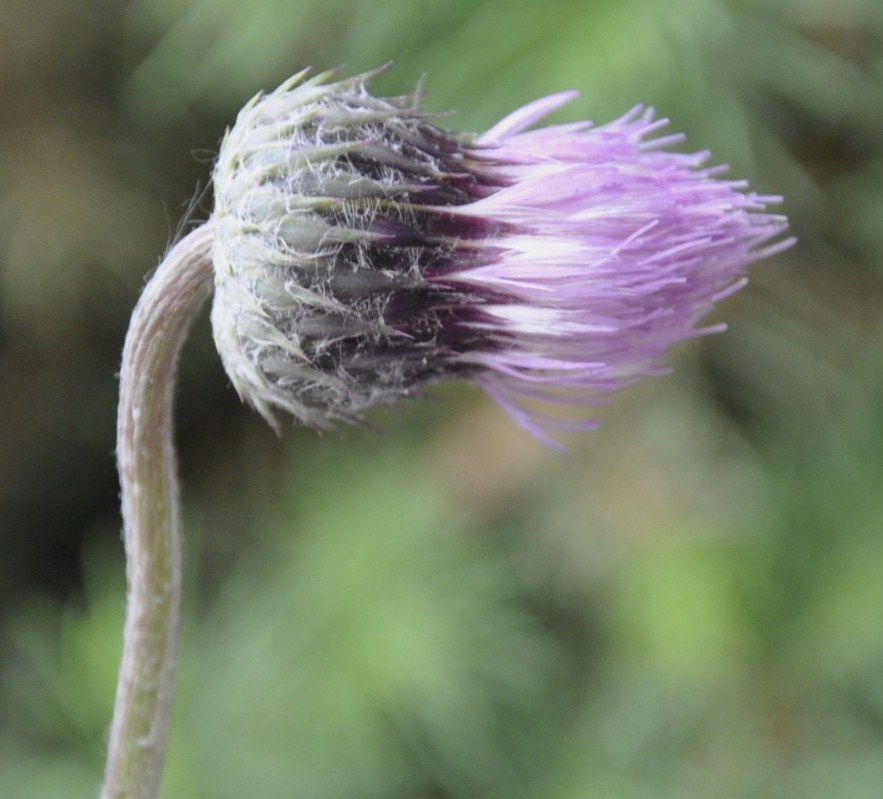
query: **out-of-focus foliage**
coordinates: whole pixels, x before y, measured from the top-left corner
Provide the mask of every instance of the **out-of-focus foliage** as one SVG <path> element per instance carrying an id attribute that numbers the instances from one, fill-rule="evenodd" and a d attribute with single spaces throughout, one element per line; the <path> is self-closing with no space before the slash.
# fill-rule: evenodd
<path id="1" fill-rule="evenodd" d="M 603 120 L 648 102 L 760 191 L 781 193 L 800 244 L 757 270 L 750 288 L 720 311 L 731 331 L 675 352 L 675 375 L 626 393 L 604 412 L 606 426 L 559 457 L 524 437 L 497 408 L 466 387 L 443 387 L 437 400 L 378 412 L 372 420 L 387 433 L 354 430 L 326 437 L 291 427 L 280 442 L 235 399 L 222 374 L 203 319 L 184 355 L 179 417 L 188 541 L 187 619 L 164 797 L 192 797 L 636 799 L 730 797 L 877 799 L 883 780 L 883 98 L 883 6 L 876 0 L 547 0 L 543 3 L 406 0 L 98 0 L 88 3 L 4 0 L 0 14 L 0 659 L 0 798 L 93 797 L 99 781 L 121 635 L 123 582 L 113 451 L 115 376 L 126 320 L 141 285 L 192 204 L 198 218 L 211 203 L 203 193 L 217 142 L 243 101 L 306 65 L 355 72 L 395 60 L 376 85 L 386 93 L 410 92 L 422 77 L 429 109 L 459 111 L 443 123 L 478 131 L 521 102 L 569 87 L 583 95 L 557 117 Z"/>

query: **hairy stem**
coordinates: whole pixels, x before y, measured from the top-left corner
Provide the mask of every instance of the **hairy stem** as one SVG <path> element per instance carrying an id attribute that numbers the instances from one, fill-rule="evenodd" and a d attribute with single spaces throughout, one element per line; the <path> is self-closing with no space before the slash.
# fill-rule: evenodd
<path id="1" fill-rule="evenodd" d="M 128 585 L 122 661 L 118 681 L 102 799 L 154 799 L 158 793 L 166 741 L 178 647 L 181 598 L 181 547 L 178 490 L 173 433 L 173 400 L 177 359 L 193 318 L 211 290 L 213 228 L 209 222 L 191 232 L 171 249 L 146 287 L 132 315 L 123 351 L 117 433 L 117 457 L 120 477 Z"/>

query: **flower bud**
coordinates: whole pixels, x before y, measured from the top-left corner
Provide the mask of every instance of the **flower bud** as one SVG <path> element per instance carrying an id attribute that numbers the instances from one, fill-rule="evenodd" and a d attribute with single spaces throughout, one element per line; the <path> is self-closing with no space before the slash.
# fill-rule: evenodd
<path id="1" fill-rule="evenodd" d="M 566 124 L 525 132 L 529 126 L 575 96 L 566 91 L 520 108 L 477 139 L 441 130 L 419 108 L 417 95 L 378 99 L 367 92 L 372 73 L 332 83 L 329 72 L 309 79 L 301 72 L 267 96 L 258 95 L 243 109 L 222 144 L 215 172 L 215 297 L 212 311 L 213 335 L 229 376 L 239 394 L 273 423 L 272 407 L 284 408 L 309 425 L 323 428 L 337 420 L 358 420 L 368 407 L 420 392 L 427 383 L 450 377 L 473 378 L 527 430 L 552 444 L 543 429 L 594 426 L 592 421 L 569 422 L 555 415 L 562 405 L 592 405 L 642 376 L 663 372 L 662 356 L 674 342 L 716 329 L 695 327 L 715 302 L 743 286 L 746 264 L 790 246 L 784 217 L 765 213 L 780 198 L 750 194 L 742 182 L 719 180 L 720 170 L 702 167 L 707 155 L 666 151 L 680 136 L 653 137 L 665 123 L 640 106 L 608 125 Z"/>

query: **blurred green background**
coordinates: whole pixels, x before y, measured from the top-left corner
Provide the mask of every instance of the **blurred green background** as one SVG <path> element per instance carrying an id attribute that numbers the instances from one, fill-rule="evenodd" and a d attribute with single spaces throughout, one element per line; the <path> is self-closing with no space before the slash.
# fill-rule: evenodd
<path id="1" fill-rule="evenodd" d="M 374 85 L 382 93 L 408 92 L 424 74 L 428 108 L 459 111 L 444 124 L 479 131 L 523 101 L 573 87 L 583 95 L 555 118 L 607 120 L 639 102 L 649 103 L 761 192 L 783 193 L 799 246 L 755 269 L 751 286 L 715 313 L 730 332 L 675 349 L 673 375 L 627 391 L 601 412 L 606 425 L 559 456 L 527 438 L 487 399 L 470 386 L 443 386 L 434 399 L 372 414 L 381 435 L 360 428 L 323 436 L 289 425 L 281 440 L 240 404 L 221 370 L 203 317 L 184 355 L 178 409 L 187 542 L 187 598 L 182 662 L 163 796 L 167 799 L 593 799 L 748 797 L 879 799 L 883 791 L 883 5 L 877 0 L 547 0 L 543 2 L 371 0 L 0 0 L 0 798 L 94 797 L 99 782 L 121 636 L 124 585 L 113 449 L 116 373 L 128 312 L 194 199 L 198 218 L 211 208 L 206 183 L 219 139 L 245 99 L 307 65 L 355 72 L 395 60 Z"/>

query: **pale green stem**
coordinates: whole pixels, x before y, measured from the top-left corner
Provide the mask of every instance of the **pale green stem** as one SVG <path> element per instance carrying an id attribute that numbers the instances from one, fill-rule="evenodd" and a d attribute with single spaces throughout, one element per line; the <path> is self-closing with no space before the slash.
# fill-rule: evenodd
<path id="1" fill-rule="evenodd" d="M 209 222 L 188 234 L 171 249 L 147 285 L 133 313 L 123 351 L 117 433 L 117 457 L 120 477 L 128 585 L 123 649 L 101 799 L 155 799 L 158 793 L 168 728 L 178 647 L 181 599 L 181 547 L 177 474 L 173 434 L 173 400 L 177 359 L 193 318 L 210 293 L 212 281 L 211 247 L 215 232 Z"/>

